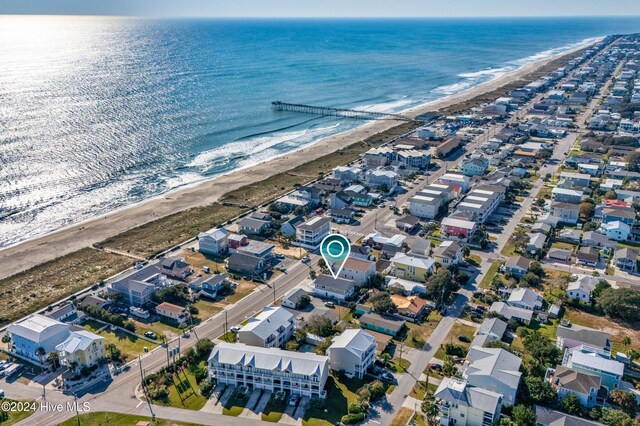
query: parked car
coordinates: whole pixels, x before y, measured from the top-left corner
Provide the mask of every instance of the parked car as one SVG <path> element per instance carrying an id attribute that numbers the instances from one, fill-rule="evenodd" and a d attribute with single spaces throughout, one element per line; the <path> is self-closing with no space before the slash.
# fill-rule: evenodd
<path id="1" fill-rule="evenodd" d="M 459 335 L 458 340 L 465 343 L 469 343 L 472 341 L 466 336 L 460 336 Z"/>
<path id="2" fill-rule="evenodd" d="M 330 302 L 325 302 L 324 305 L 329 308 L 335 308 L 335 304 L 334 303 L 329 301 Z"/>
<path id="3" fill-rule="evenodd" d="M 241 327 L 239 326 L 234 326 L 230 328 L 230 331 L 233 333 L 238 333 L 240 331 Z"/>
<path id="4" fill-rule="evenodd" d="M 394 381 L 395 379 L 394 377 L 391 373 L 387 372 L 386 372 L 381 374 L 381 378 L 384 380 L 390 381 Z"/>
<path id="5" fill-rule="evenodd" d="M 155 340 L 157 339 L 157 334 L 151 331 L 146 331 L 144 334 L 145 337 Z"/>
<path id="6" fill-rule="evenodd" d="M 294 394 L 294 395 L 291 396 L 289 400 L 289 405 L 291 406 L 295 406 L 298 401 L 299 397 L 299 396 Z"/>

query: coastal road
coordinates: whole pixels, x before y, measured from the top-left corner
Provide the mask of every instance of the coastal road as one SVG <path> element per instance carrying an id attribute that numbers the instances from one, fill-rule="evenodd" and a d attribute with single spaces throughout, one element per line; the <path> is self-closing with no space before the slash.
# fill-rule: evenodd
<path id="1" fill-rule="evenodd" d="M 237 325 L 274 301 L 274 285 L 276 298 L 280 298 L 289 290 L 299 285 L 309 277 L 309 267 L 301 262 L 296 262 L 287 272 L 280 275 L 267 285 L 261 285 L 253 292 L 235 304 L 227 306 L 224 310 L 199 325 L 189 339 L 181 339 L 181 350 L 184 351 L 194 346 L 196 342 L 195 333 L 200 338 L 215 339 L 224 333 L 225 310 L 227 312 L 228 326 Z M 87 401 L 93 406 L 103 410 L 150 415 L 148 407 L 135 398 L 135 390 L 140 381 L 140 369 L 137 362 L 132 362 L 130 370 L 114 377 L 112 382 L 103 386 L 96 385 L 86 394 L 78 398 L 79 403 Z M 72 412 L 37 412 L 20 424 L 26 425 L 35 424 L 49 425 L 58 423 L 76 414 Z M 166 349 L 161 346 L 146 354 L 142 359 L 142 367 L 147 374 L 156 371 L 167 364 Z M 202 413 L 165 407 L 154 407 L 154 411 L 165 413 L 165 417 L 177 420 L 185 420 L 192 417 L 195 423 L 203 423 Z M 33 395 L 32 387 L 16 383 L 5 386 L 4 380 L 0 385 L 5 391 L 8 397 L 24 399 L 26 395 Z M 54 391 L 47 391 L 51 401 L 72 402 L 73 397 Z M 225 423 L 221 420 L 227 417 L 215 416 L 215 421 L 205 424 L 238 424 L 235 420 Z M 316 266 L 320 256 L 312 255 L 312 266 Z M 178 344 L 170 342 L 170 348 Z M 184 412 L 191 413 L 188 417 Z M 42 390 L 35 388 L 38 393 Z"/>

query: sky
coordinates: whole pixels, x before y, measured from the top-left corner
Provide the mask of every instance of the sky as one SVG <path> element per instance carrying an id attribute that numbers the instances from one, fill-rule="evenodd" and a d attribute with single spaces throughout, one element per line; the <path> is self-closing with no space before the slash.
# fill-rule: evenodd
<path id="1" fill-rule="evenodd" d="M 337 18 L 346 17 L 480 17 L 547 16 L 601 16 L 606 15 L 621 16 L 640 15 L 640 0 L 179 0 L 0 0 L 0 14 L 46 14 L 69 15 L 121 15 L 163 17 L 329 17 Z"/>

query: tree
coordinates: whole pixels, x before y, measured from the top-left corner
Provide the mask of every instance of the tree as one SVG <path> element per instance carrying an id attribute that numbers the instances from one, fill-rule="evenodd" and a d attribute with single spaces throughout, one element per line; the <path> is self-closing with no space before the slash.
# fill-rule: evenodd
<path id="1" fill-rule="evenodd" d="M 544 271 L 539 261 L 532 261 L 530 264 L 528 271 L 533 273 L 539 277 L 543 277 L 544 275 Z"/>
<path id="2" fill-rule="evenodd" d="M 581 219 L 586 220 L 590 219 L 593 215 L 595 211 L 595 207 L 592 203 L 584 202 L 580 204 L 579 210 L 579 214 L 581 218 Z"/>
<path id="3" fill-rule="evenodd" d="M 431 298 L 436 301 L 437 308 L 438 307 L 442 306 L 449 298 L 455 287 L 454 283 L 452 281 L 452 272 L 446 269 L 430 276 L 426 284 L 426 289 Z"/>
<path id="4" fill-rule="evenodd" d="M 630 171 L 640 172 L 640 153 L 636 152 L 631 152 L 627 157 L 627 169 Z"/>
<path id="5" fill-rule="evenodd" d="M 549 382 L 540 377 L 530 376 L 525 377 L 525 386 L 529 397 L 534 404 L 540 404 L 547 405 L 556 399 L 556 392 Z"/>
<path id="6" fill-rule="evenodd" d="M 47 359 L 49 363 L 50 362 L 51 365 L 53 370 L 56 370 L 59 366 L 59 356 L 58 352 L 54 351 L 53 351 L 48 355 Z"/>
<path id="7" fill-rule="evenodd" d="M 304 294 L 297 300 L 295 306 L 297 310 L 301 310 L 306 308 L 311 302 L 311 299 L 309 295 L 305 294 Z"/>
<path id="8" fill-rule="evenodd" d="M 325 355 L 327 350 L 332 343 L 332 341 L 330 337 L 326 337 L 325 339 L 316 346 L 316 353 L 320 355 Z"/>
<path id="9" fill-rule="evenodd" d="M 494 291 L 498 292 L 500 288 L 504 286 L 504 285 L 501 279 L 498 275 L 495 275 L 492 280 L 490 286 L 490 288 Z"/>
<path id="10" fill-rule="evenodd" d="M 520 404 L 514 407 L 512 411 L 512 421 L 519 426 L 531 426 L 535 425 L 536 420 L 536 416 L 532 408 Z"/>
<path id="11" fill-rule="evenodd" d="M 537 331 L 535 331 L 528 334 L 523 340 L 524 347 L 534 360 L 541 362 L 544 366 L 551 367 L 556 365 L 561 352 L 552 341 L 548 339 Z"/>
<path id="12" fill-rule="evenodd" d="M 567 413 L 573 415 L 579 415 L 583 413 L 583 408 L 578 397 L 572 393 L 568 393 L 562 400 L 562 410 Z"/>
<path id="13" fill-rule="evenodd" d="M 530 238 L 527 234 L 526 230 L 523 228 L 517 228 L 513 233 L 511 238 L 514 245 L 516 251 L 524 251 L 526 247 L 530 240 Z"/>
<path id="14" fill-rule="evenodd" d="M 619 390 L 613 390 L 611 393 L 611 399 L 615 404 L 619 406 L 622 411 L 632 417 L 635 417 L 636 413 L 639 409 L 636 399 L 635 395 L 630 392 Z"/>
<path id="15" fill-rule="evenodd" d="M 108 351 L 109 355 L 109 359 L 113 360 L 111 361 L 116 361 L 120 359 L 121 353 L 121 352 L 117 346 L 113 343 L 108 343 L 105 347 L 106 351 Z"/>
<path id="16" fill-rule="evenodd" d="M 450 355 L 446 355 L 443 363 L 442 370 L 443 375 L 447 377 L 455 376 L 458 372 L 453 359 Z"/>
<path id="17" fill-rule="evenodd" d="M 596 285 L 593 291 L 592 292 L 592 298 L 597 299 L 602 292 L 606 289 L 612 288 L 611 287 L 611 285 L 605 280 L 600 280 Z"/>
<path id="18" fill-rule="evenodd" d="M 464 245 L 463 249 L 462 250 L 463 255 L 465 258 L 470 256 L 471 250 L 468 245 Z"/>
<path id="19" fill-rule="evenodd" d="M 421 405 L 422 412 L 424 413 L 426 424 L 429 426 L 434 426 L 439 424 L 437 418 L 439 414 L 439 408 L 432 393 L 427 392 Z"/>
<path id="20" fill-rule="evenodd" d="M 596 300 L 597 306 L 606 314 L 611 317 L 631 322 L 635 322 L 640 321 L 640 290 L 628 288 L 618 288 L 620 289 L 607 288 L 600 293 Z"/>
<path id="21" fill-rule="evenodd" d="M 623 345 L 625 346 L 629 346 L 631 343 L 631 339 L 627 334 L 622 340 Z"/>
<path id="22" fill-rule="evenodd" d="M 541 282 L 539 276 L 532 272 L 528 272 L 520 279 L 520 283 L 525 286 L 530 287 L 536 287 L 541 284 L 539 283 Z"/>
<path id="23" fill-rule="evenodd" d="M 599 419 L 600 422 L 606 425 L 615 426 L 634 426 L 634 422 L 632 418 L 627 414 L 622 411 L 608 408 L 602 408 L 602 413 Z"/>
<path id="24" fill-rule="evenodd" d="M 307 327 L 308 331 L 313 334 L 323 337 L 328 337 L 333 335 L 333 326 L 331 321 L 329 318 L 317 315 L 313 315 L 309 320 Z"/>
<path id="25" fill-rule="evenodd" d="M 203 339 L 198 340 L 195 347 L 197 355 L 200 358 L 204 358 L 209 356 L 215 345 L 211 340 L 207 338 L 203 338 Z"/>
<path id="26" fill-rule="evenodd" d="M 381 292 L 370 298 L 373 305 L 373 310 L 378 313 L 383 314 L 389 314 L 397 312 L 397 306 L 393 302 L 388 292 Z"/>
<path id="27" fill-rule="evenodd" d="M 603 196 L 604 199 L 613 200 L 617 199 L 617 195 L 615 191 L 611 190 L 608 190 Z"/>
<path id="28" fill-rule="evenodd" d="M 309 275 L 309 276 L 311 280 L 315 280 L 317 276 L 317 275 L 316 271 L 312 270 L 310 270 Z"/>
<path id="29" fill-rule="evenodd" d="M 631 361 L 635 361 L 636 359 L 640 357 L 640 355 L 637 351 L 632 348 L 629 348 L 627 352 L 627 356 Z"/>
<path id="30" fill-rule="evenodd" d="M 41 364 L 43 364 L 43 358 L 46 353 L 46 350 L 44 349 L 45 348 L 41 346 L 37 348 L 35 352 L 39 359 Z"/>

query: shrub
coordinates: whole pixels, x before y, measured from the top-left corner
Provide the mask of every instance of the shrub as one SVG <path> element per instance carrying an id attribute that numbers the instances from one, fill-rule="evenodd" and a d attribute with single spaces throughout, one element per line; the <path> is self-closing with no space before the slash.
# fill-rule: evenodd
<path id="1" fill-rule="evenodd" d="M 362 422 L 365 418 L 365 413 L 358 413 L 356 414 L 348 414 L 342 417 L 341 422 L 344 424 L 354 424 Z"/>

